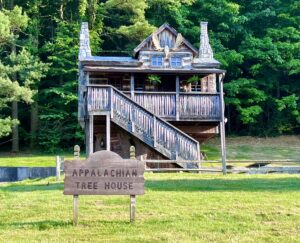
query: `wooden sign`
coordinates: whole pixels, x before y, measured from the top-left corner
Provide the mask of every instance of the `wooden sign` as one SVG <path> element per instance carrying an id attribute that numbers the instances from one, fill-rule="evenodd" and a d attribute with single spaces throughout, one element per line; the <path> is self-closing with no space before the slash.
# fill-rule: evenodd
<path id="1" fill-rule="evenodd" d="M 123 159 L 120 156 L 113 152 L 107 151 L 100 151 L 93 154 L 86 160 L 81 160 L 65 161 L 65 173 L 64 194 L 67 195 L 140 195 L 144 194 L 144 178 L 143 176 L 145 167 L 144 162 L 135 160 Z"/>

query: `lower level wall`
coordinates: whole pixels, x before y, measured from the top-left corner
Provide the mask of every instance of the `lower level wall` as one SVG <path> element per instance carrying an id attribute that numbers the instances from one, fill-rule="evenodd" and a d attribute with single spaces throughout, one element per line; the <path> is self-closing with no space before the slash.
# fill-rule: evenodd
<path id="1" fill-rule="evenodd" d="M 129 149 L 130 151 L 130 146 L 134 146 L 136 150 L 136 155 L 137 159 L 144 158 L 142 159 L 157 160 L 164 160 L 168 158 L 166 158 L 146 144 L 140 141 L 140 140 L 112 122 L 111 125 L 111 151 L 115 152 L 125 159 L 128 159 L 130 156 Z M 193 137 L 200 142 L 200 144 L 217 134 L 218 134 L 218 123 L 204 124 L 193 122 L 170 122 L 184 132 Z M 93 146 L 94 152 L 106 149 L 106 128 L 105 121 L 104 117 L 98 116 L 94 116 L 94 130 L 93 132 L 94 136 L 93 140 L 94 142 Z M 160 164 L 161 168 L 169 167 L 179 167 L 175 164 Z M 159 164 L 152 164 L 148 166 L 155 169 Z"/>
<path id="2" fill-rule="evenodd" d="M 130 146 L 134 146 L 136 150 L 136 157 L 139 159 L 143 158 L 144 159 L 167 159 L 161 155 L 144 143 L 135 137 L 125 131 L 121 128 L 114 124 L 111 124 L 111 151 L 115 152 L 121 156 L 122 158 L 126 159 L 130 158 Z M 94 129 L 94 152 L 107 149 L 106 148 L 105 140 L 106 142 L 105 126 L 103 125 L 95 124 Z"/>

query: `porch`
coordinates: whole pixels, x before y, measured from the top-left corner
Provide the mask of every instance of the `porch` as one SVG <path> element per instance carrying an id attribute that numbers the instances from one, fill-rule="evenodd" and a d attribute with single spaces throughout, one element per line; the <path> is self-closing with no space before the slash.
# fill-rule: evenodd
<path id="1" fill-rule="evenodd" d="M 162 73 L 153 75 L 148 73 L 108 73 L 88 72 L 87 93 L 87 101 L 88 113 L 98 111 L 102 105 L 108 105 L 109 100 L 105 100 L 107 96 L 108 88 L 110 85 L 121 91 L 144 108 L 158 116 L 170 121 L 210 121 L 215 122 L 221 120 L 221 100 L 220 87 L 216 84 L 219 83 L 221 74 L 209 74 L 205 73 L 191 74 L 168 74 Z M 151 78 L 157 79 L 151 82 Z M 196 80 L 190 80 L 196 78 Z"/>
<path id="2" fill-rule="evenodd" d="M 166 92 L 134 91 L 122 91 L 134 101 L 149 111 L 167 120 L 202 121 L 220 121 L 221 117 L 220 102 L 220 93 L 196 92 Z M 109 85 L 87 85 L 87 105 L 88 113 L 103 111 L 107 110 L 110 104 L 109 95 Z"/>

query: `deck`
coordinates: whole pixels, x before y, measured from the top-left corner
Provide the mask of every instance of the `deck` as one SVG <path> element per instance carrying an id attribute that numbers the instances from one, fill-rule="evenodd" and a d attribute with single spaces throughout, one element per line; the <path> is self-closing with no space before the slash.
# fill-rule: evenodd
<path id="1" fill-rule="evenodd" d="M 174 92 L 152 92 L 137 91 L 133 92 L 123 92 L 134 101 L 156 115 L 167 120 L 189 121 L 220 121 L 221 117 L 220 93 L 194 92 L 182 92 L 178 93 Z M 103 85 L 90 85 L 87 87 L 88 91 L 87 102 L 88 112 L 91 113 L 99 111 L 100 107 L 105 107 L 109 105 L 109 96 L 107 90 L 107 86 Z"/>

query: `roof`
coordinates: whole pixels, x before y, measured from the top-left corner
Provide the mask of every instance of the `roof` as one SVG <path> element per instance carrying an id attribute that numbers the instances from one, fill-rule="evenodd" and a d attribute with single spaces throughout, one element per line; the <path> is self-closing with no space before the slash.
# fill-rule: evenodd
<path id="1" fill-rule="evenodd" d="M 104 61 L 121 62 L 136 62 L 137 60 L 131 57 L 127 57 L 111 56 L 91 56 L 89 57 L 88 57 L 84 60 L 91 61 Z"/>
<path id="2" fill-rule="evenodd" d="M 153 36 L 156 35 L 157 35 L 163 31 L 163 30 L 167 29 L 173 34 L 177 37 L 179 33 L 172 27 L 167 23 L 165 23 L 161 26 L 154 32 L 141 42 L 134 50 L 134 56 L 136 56 L 136 55 L 147 43 L 151 41 Z M 196 56 L 198 53 L 198 52 L 196 48 L 194 47 L 193 46 L 189 41 L 184 38 L 183 37 L 183 42 Z"/>
<path id="3" fill-rule="evenodd" d="M 219 74 L 226 73 L 226 71 L 221 69 L 213 68 L 190 69 L 180 69 L 163 68 L 165 69 L 158 68 L 154 69 L 152 68 L 148 68 L 132 67 L 134 68 L 128 67 L 114 67 L 94 66 L 85 65 L 83 69 L 84 71 L 107 72 L 118 73 L 122 72 L 135 73 L 144 73 L 165 74 L 208 74 L 215 73 Z"/>
<path id="4" fill-rule="evenodd" d="M 81 61 L 82 64 L 92 65 L 99 66 L 110 66 L 137 67 L 143 65 L 141 64 L 143 63 L 138 60 L 131 57 L 126 57 L 106 56 L 90 56 Z"/>

